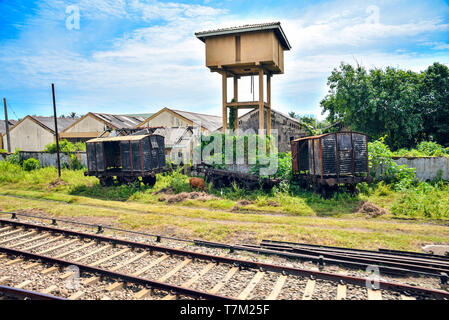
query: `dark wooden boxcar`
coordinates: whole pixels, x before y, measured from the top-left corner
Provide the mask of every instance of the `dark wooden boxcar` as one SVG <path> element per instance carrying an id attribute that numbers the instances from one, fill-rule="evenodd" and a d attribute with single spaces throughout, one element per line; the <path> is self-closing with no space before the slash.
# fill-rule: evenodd
<path id="1" fill-rule="evenodd" d="M 141 178 L 144 183 L 148 185 L 153 185 L 156 181 L 156 173 L 165 171 L 164 137 L 159 135 L 133 135 L 125 136 L 105 138 L 97 138 L 86 141 L 88 171 L 84 174 L 98 177 L 102 186 L 107 186 L 112 184 L 115 177 L 119 183 L 131 183 L 137 181 Z"/>
<path id="2" fill-rule="evenodd" d="M 309 187 L 320 193 L 325 197 L 329 195 L 340 186 L 345 185 L 350 192 L 357 193 L 356 184 L 365 181 L 371 181 L 368 164 L 368 138 L 365 134 L 354 132 L 337 132 L 295 139 L 291 142 L 292 160 L 292 168 L 293 180 L 297 182 L 304 188 Z"/>

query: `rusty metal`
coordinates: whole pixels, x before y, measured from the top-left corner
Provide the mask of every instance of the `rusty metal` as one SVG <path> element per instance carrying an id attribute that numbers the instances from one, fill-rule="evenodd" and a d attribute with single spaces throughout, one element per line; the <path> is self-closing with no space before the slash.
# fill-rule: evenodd
<path id="1" fill-rule="evenodd" d="M 298 182 L 304 186 L 312 186 L 315 191 L 321 192 L 323 196 L 330 195 L 327 191 L 332 192 L 336 190 L 335 188 L 327 189 L 336 185 L 346 184 L 350 192 L 356 192 L 355 185 L 360 182 L 365 181 L 369 181 L 369 171 L 364 165 L 368 158 L 368 153 L 360 146 L 360 142 L 366 144 L 368 139 L 366 135 L 358 132 L 337 132 L 296 139 L 291 142 L 292 156 L 292 174 L 294 182 Z M 297 162 L 301 162 L 304 157 L 308 157 L 306 162 L 304 158 L 304 168 Z M 306 150 L 301 149 L 307 142 Z"/>
<path id="2" fill-rule="evenodd" d="M 87 233 L 16 221 L 0 219 L 1 223 L 30 228 L 34 228 L 39 230 L 68 235 L 127 246 L 166 253 L 180 256 L 219 262 L 238 266 L 241 268 L 250 268 L 294 275 L 308 277 L 312 276 L 319 279 L 337 282 L 342 281 L 346 283 L 365 287 L 367 279 L 359 277 L 348 276 L 319 271 L 296 268 L 231 258 L 184 250 L 121 239 L 114 238 L 101 235 Z M 43 256 L 27 252 L 0 247 L 0 251 L 16 255 L 23 255 L 29 258 L 36 259 L 41 259 L 58 264 L 67 265 L 73 264 L 88 272 L 98 272 L 113 277 L 117 277 L 129 282 L 147 284 L 163 290 L 181 290 L 180 294 L 206 298 L 210 297 L 215 299 L 214 295 L 207 296 L 207 293 L 200 292 L 167 284 L 131 276 L 80 264 L 75 264 L 71 262 Z M 391 290 L 402 292 L 407 292 L 424 296 L 430 296 L 441 299 L 449 299 L 449 292 L 439 290 L 417 287 L 380 280 L 379 283 L 380 289 Z M 264 249 L 255 249 L 255 251 L 267 253 L 279 253 L 275 251 Z M 231 246 L 233 249 L 246 250 L 249 248 L 242 246 Z M 323 259 L 325 264 L 329 259 Z M 310 256 L 311 260 L 315 257 Z"/>
<path id="3" fill-rule="evenodd" d="M 24 299 L 39 300 L 67 300 L 67 299 L 60 297 L 52 295 L 40 293 L 39 292 L 27 290 L 11 287 L 0 285 L 0 292 L 4 295 L 8 297 Z"/>

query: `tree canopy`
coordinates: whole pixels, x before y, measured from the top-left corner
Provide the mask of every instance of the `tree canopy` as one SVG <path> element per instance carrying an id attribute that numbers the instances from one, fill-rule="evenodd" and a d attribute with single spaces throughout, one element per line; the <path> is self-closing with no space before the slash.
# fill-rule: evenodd
<path id="1" fill-rule="evenodd" d="M 387 135 L 386 142 L 394 149 L 414 146 L 421 141 L 432 138 L 439 143 L 447 145 L 449 141 L 449 69 L 444 65 L 435 63 L 424 71 L 419 73 L 388 67 L 384 69 L 375 68 L 368 71 L 360 65 L 354 66 L 342 63 L 339 68 L 334 69 L 328 80 L 329 91 L 325 98 L 320 102 L 323 112 L 329 112 L 327 119 L 331 122 L 339 120 L 343 121 L 344 125 L 354 130 L 366 133 L 374 140 Z"/>

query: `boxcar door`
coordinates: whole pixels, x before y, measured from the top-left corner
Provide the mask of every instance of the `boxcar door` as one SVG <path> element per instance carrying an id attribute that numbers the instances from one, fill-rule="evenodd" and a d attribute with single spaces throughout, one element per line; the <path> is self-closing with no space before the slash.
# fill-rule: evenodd
<path id="1" fill-rule="evenodd" d="M 101 143 L 95 143 L 96 157 L 97 171 L 103 171 L 105 170 L 104 151 L 104 147 L 103 143 L 99 142 Z"/>
<path id="2" fill-rule="evenodd" d="M 299 171 L 298 162 L 298 142 L 291 142 L 291 146 L 292 162 L 292 171 L 293 173 L 297 173 Z"/>

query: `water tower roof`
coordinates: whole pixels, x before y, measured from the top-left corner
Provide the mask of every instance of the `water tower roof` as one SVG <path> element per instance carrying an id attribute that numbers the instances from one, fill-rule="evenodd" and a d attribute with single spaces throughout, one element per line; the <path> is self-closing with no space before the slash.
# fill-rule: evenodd
<path id="1" fill-rule="evenodd" d="M 217 29 L 213 30 L 204 31 L 195 33 L 198 39 L 204 42 L 206 38 L 211 37 L 242 33 L 268 30 L 272 30 L 274 31 L 284 50 L 290 50 L 291 46 L 279 22 L 269 22 L 271 23 L 251 24 L 241 26 Z"/>

